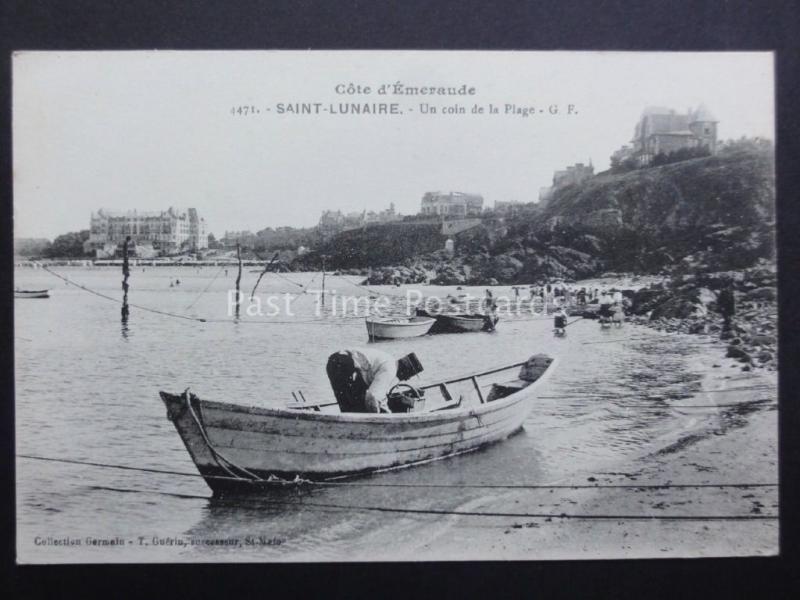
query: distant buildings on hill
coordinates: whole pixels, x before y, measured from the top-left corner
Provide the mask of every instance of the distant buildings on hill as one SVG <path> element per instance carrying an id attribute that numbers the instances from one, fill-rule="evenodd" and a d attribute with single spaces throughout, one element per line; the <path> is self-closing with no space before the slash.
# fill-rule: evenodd
<path id="1" fill-rule="evenodd" d="M 551 186 L 539 188 L 539 207 L 542 208 L 548 203 L 554 192 L 569 185 L 581 183 L 594 175 L 594 168 L 590 160 L 589 164 L 579 163 L 569 166 L 562 170 L 558 170 L 554 172 Z"/>
<path id="2" fill-rule="evenodd" d="M 689 109 L 684 113 L 678 113 L 674 110 L 662 107 L 646 107 L 635 127 L 634 135 L 629 145 L 624 145 L 612 154 L 611 159 L 612 166 L 631 159 L 638 166 L 648 166 L 658 154 L 668 154 L 680 150 L 705 148 L 713 155 L 717 150 L 717 120 L 702 103 L 696 110 Z"/>
<path id="3" fill-rule="evenodd" d="M 226 231 L 219 241 L 222 249 L 230 249 L 235 248 L 238 243 L 243 247 L 252 247 L 256 245 L 258 238 L 256 234 L 249 230 L 235 231 Z"/>
<path id="4" fill-rule="evenodd" d="M 484 200 L 481 195 L 458 192 L 427 192 L 422 196 L 420 214 L 433 216 L 437 215 L 451 217 L 457 217 L 478 216 L 482 213 Z"/>
<path id="5" fill-rule="evenodd" d="M 149 258 L 154 256 L 175 254 L 185 251 L 198 251 L 208 247 L 208 235 L 205 220 L 198 215 L 197 210 L 193 208 L 183 211 L 171 207 L 164 211 L 140 211 L 114 212 L 101 209 L 91 214 L 90 221 L 90 235 L 84 246 L 86 253 L 95 252 L 97 258 L 113 258 L 129 236 L 134 244 L 133 252 L 136 256 Z"/>
<path id="6" fill-rule="evenodd" d="M 372 224 L 381 224 L 395 222 L 402 219 L 402 215 L 396 212 L 394 203 L 390 203 L 388 208 L 377 212 L 373 211 L 353 212 L 345 214 L 338 210 L 324 210 L 322 213 L 318 223 L 318 228 L 321 235 L 325 238 L 345 231 L 359 228 Z"/>
<path id="7" fill-rule="evenodd" d="M 495 201 L 493 211 L 496 216 L 516 216 L 523 210 L 524 204 L 517 201 L 512 200 L 510 201 Z"/>

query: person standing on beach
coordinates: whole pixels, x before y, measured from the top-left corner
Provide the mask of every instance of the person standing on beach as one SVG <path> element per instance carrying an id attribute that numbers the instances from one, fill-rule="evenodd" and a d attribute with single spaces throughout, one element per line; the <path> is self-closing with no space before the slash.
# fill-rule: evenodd
<path id="1" fill-rule="evenodd" d="M 563 335 L 565 331 L 567 316 L 563 308 L 559 307 L 556 311 L 554 315 L 554 333 L 557 335 Z"/>
<path id="2" fill-rule="evenodd" d="M 614 303 L 613 310 L 612 321 L 617 327 L 622 327 L 624 322 L 624 311 L 621 303 Z"/>
<path id="3" fill-rule="evenodd" d="M 732 318 L 735 314 L 735 299 L 732 287 L 729 285 L 720 291 L 717 301 L 718 308 L 723 317 L 723 328 L 722 333 L 726 334 L 730 332 L 732 323 Z"/>
<path id="4" fill-rule="evenodd" d="M 490 289 L 485 290 L 484 306 L 485 312 L 493 314 L 495 311 L 497 306 L 492 293 Z"/>

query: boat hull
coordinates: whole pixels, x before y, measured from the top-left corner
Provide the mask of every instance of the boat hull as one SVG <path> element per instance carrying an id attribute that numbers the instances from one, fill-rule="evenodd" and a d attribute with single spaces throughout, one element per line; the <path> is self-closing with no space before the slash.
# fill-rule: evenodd
<path id="1" fill-rule="evenodd" d="M 395 320 L 367 320 L 366 325 L 369 337 L 372 339 L 402 339 L 422 336 L 427 334 L 435 323 L 435 319 L 418 317 L 406 320 L 399 319 Z"/>
<path id="2" fill-rule="evenodd" d="M 441 315 L 442 320 L 446 327 L 447 327 L 458 332 L 478 332 L 483 330 L 485 326 L 485 319 L 482 317 L 460 316 Z"/>
<path id="3" fill-rule="evenodd" d="M 485 331 L 489 331 L 493 329 L 497 322 L 497 318 L 486 317 L 482 315 L 462 314 L 444 314 L 432 315 L 421 309 L 417 309 L 418 316 L 435 318 L 435 323 L 430 330 L 431 334 L 440 333 L 464 333 Z"/>
<path id="4" fill-rule="evenodd" d="M 287 480 L 297 477 L 317 481 L 414 465 L 471 451 L 504 439 L 521 428 L 532 407 L 538 385 L 543 378 L 506 397 L 469 408 L 422 413 L 394 414 L 335 413 L 251 407 L 201 400 L 194 396 L 178 395 L 160 392 L 168 414 L 198 469 L 214 491 L 253 491 L 254 483 L 237 479 L 223 466 L 226 460 L 263 480 L 272 476 Z"/>
<path id="5" fill-rule="evenodd" d="M 19 290 L 14 292 L 14 298 L 27 298 L 32 299 L 49 298 L 49 290 L 37 290 L 33 291 L 23 290 Z"/>

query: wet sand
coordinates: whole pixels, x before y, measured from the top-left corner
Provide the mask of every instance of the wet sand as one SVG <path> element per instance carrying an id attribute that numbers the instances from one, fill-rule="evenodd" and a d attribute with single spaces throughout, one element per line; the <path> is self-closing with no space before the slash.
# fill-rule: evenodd
<path id="1" fill-rule="evenodd" d="M 459 560 L 518 560 L 643 558 L 772 555 L 778 553 L 778 520 L 725 520 L 601 519 L 448 516 L 433 522 L 425 531 L 407 539 L 365 540 L 365 546 L 373 550 L 361 560 L 387 560 L 400 554 L 411 560 L 440 560 L 442 556 Z M 655 441 L 645 454 L 626 458 L 614 468 L 547 484 L 580 485 L 659 485 L 663 484 L 774 483 L 778 481 L 776 391 L 733 390 L 735 388 L 776 385 L 775 373 L 743 373 L 736 362 L 719 358 L 719 349 L 713 343 L 699 359 L 706 363 L 708 371 L 700 393 L 682 403 L 700 405 L 740 405 L 709 409 L 713 414 L 708 425 Z M 458 510 L 564 515 L 689 516 L 733 515 L 752 516 L 778 515 L 778 487 L 627 488 L 493 490 L 492 495 L 462 506 Z M 687 414 L 707 415 L 706 409 L 686 409 Z"/>

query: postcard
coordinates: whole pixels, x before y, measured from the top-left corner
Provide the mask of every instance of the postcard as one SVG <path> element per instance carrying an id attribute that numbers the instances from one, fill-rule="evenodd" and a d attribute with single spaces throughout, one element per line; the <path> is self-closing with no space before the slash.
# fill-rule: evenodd
<path id="1" fill-rule="evenodd" d="M 21 564 L 545 560 L 778 555 L 779 548 L 774 56 L 767 52 L 303 51 L 23 51 L 13 55 L 14 273 L 17 562 Z"/>

